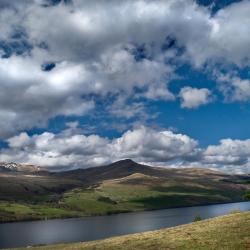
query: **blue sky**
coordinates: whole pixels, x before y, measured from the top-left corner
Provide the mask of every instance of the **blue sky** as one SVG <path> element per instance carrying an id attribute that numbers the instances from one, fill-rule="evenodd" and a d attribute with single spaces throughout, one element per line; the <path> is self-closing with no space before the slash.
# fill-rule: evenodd
<path id="1" fill-rule="evenodd" d="M 249 71 L 250 61 L 249 47 L 250 37 L 250 1 L 217 0 L 187 0 L 154 1 L 148 0 L 134 1 L 130 0 L 114 1 L 83 1 L 37 0 L 11 1 L 1 0 L 0 64 L 0 161 L 12 161 L 35 164 L 49 168 L 57 169 L 93 167 L 125 158 L 131 158 L 136 161 L 157 166 L 172 167 L 207 167 L 229 172 L 250 172 L 250 75 Z"/>
<path id="2" fill-rule="evenodd" d="M 180 107 L 180 100 L 174 101 L 151 101 L 145 100 L 143 102 L 147 109 L 148 114 L 158 115 L 156 117 L 148 120 L 147 123 L 149 126 L 156 127 L 169 128 L 179 133 L 187 134 L 193 138 L 197 139 L 203 148 L 211 144 L 217 144 L 219 140 L 224 138 L 241 139 L 241 140 L 250 138 L 250 106 L 249 102 L 227 102 L 216 89 L 216 82 L 208 77 L 209 75 L 199 70 L 194 70 L 186 65 L 181 67 L 178 71 L 183 78 L 179 80 L 173 80 L 169 88 L 177 95 L 182 87 L 187 85 L 198 88 L 205 87 L 213 90 L 216 95 L 216 100 L 210 104 L 193 109 L 184 109 Z M 93 131 L 101 136 L 114 137 L 120 136 L 124 130 L 118 130 L 109 126 L 102 125 L 103 120 L 106 120 L 109 124 L 113 122 L 119 125 L 127 125 L 129 129 L 138 118 L 120 120 L 106 114 L 102 115 L 104 102 L 100 101 L 99 106 L 96 111 L 99 115 L 93 114 L 82 117 L 59 117 L 50 120 L 49 127 L 38 132 L 48 130 L 54 133 L 58 133 L 65 128 L 67 122 L 78 121 L 81 126 L 86 127 L 93 127 Z M 29 131 L 32 134 L 37 133 L 37 129 Z M 91 134 L 91 130 L 86 133 Z"/>

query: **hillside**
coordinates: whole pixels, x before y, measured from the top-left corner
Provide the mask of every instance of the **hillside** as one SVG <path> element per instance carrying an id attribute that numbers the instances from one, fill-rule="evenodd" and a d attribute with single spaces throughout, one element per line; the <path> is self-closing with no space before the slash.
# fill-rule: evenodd
<path id="1" fill-rule="evenodd" d="M 236 213 L 211 219 L 166 229 L 143 233 L 134 234 L 125 236 L 111 238 L 97 241 L 82 243 L 64 244 L 29 248 L 36 250 L 67 250 L 81 250 L 128 250 L 132 249 L 141 250 L 177 249 L 184 250 L 196 249 L 203 250 L 219 249 L 224 250 L 245 250 L 250 249 L 250 212 L 246 212 L 242 213 Z"/>
<path id="2" fill-rule="evenodd" d="M 0 172 L 0 221 L 12 221 L 51 218 L 59 218 L 83 216 L 98 215 L 123 212 L 137 211 L 206 204 L 233 202 L 242 200 L 245 193 L 249 188 L 249 176 L 245 175 L 229 175 L 219 172 L 206 169 L 171 169 L 157 168 L 139 164 L 129 160 L 123 160 L 109 165 L 93 168 L 54 173 L 43 171 L 37 171 L 31 172 L 14 170 Z"/>

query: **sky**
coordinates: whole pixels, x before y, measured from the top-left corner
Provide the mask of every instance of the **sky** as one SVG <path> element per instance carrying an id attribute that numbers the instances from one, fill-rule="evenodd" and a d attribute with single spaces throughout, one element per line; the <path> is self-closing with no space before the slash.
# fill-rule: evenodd
<path id="1" fill-rule="evenodd" d="M 56 171 L 68 169 L 93 167 L 128 158 L 141 163 L 165 167 L 200 167 L 216 169 L 230 173 L 250 173 L 250 167 L 250 16 L 250 0 L 214 0 L 111 0 L 107 1 L 101 0 L 0 0 L 0 161 L 34 164 Z"/>

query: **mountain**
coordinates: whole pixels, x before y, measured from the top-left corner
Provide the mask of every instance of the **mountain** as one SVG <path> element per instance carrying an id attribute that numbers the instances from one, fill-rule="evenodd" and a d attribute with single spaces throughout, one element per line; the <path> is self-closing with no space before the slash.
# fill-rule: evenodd
<path id="1" fill-rule="evenodd" d="M 230 183 L 238 181 L 240 184 L 245 178 L 250 180 L 250 176 L 246 175 L 233 175 L 227 174 L 222 172 L 209 169 L 199 168 L 168 168 L 154 167 L 142 164 L 137 163 L 130 159 L 125 159 L 107 165 L 96 167 L 89 168 L 85 169 L 79 169 L 56 173 L 52 174 L 61 178 L 66 178 L 83 181 L 87 186 L 107 180 L 121 178 L 132 175 L 138 173 L 153 177 L 157 177 L 170 179 L 186 179 L 190 178 L 198 181 L 211 180 L 223 180 L 223 183 L 226 182 Z"/>
<path id="2" fill-rule="evenodd" d="M 40 167 L 33 165 L 24 164 L 12 163 L 14 162 L 8 163 L 4 162 L 0 162 L 0 172 L 11 172 L 9 171 L 18 172 L 36 172 L 40 171 Z"/>
<path id="3" fill-rule="evenodd" d="M 114 213 L 158 209 L 176 207 L 239 201 L 243 200 L 246 191 L 250 189 L 250 175 L 230 175 L 217 171 L 207 169 L 197 168 L 169 169 L 149 166 L 137 163 L 129 159 L 125 159 L 108 165 L 85 169 L 79 169 L 61 172 L 56 172 L 38 171 L 41 169 L 33 165 L 8 164 L 0 164 L 2 167 L 0 174 L 0 221 L 11 221 L 31 219 L 58 218 L 98 215 Z"/>
<path id="4" fill-rule="evenodd" d="M 100 181 L 111 179 L 124 177 L 135 173 L 140 173 L 152 175 L 160 175 L 162 171 L 161 170 L 160 168 L 155 168 L 145 165 L 139 164 L 135 162 L 130 159 L 127 159 L 119 161 L 107 165 L 96 167 L 89 168 L 85 169 L 79 169 L 68 171 L 56 173 L 53 174 L 60 177 L 75 179 L 79 180 L 84 181 L 87 185 L 96 183 Z"/>

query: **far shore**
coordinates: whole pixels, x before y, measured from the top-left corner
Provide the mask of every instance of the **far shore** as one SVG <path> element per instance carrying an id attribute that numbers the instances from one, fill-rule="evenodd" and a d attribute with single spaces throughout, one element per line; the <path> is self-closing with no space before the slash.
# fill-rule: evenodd
<path id="1" fill-rule="evenodd" d="M 76 219 L 86 218 L 93 217 L 97 217 L 117 215 L 135 213 L 141 213 L 146 212 L 163 210 L 170 209 L 182 208 L 206 206 L 221 205 L 226 204 L 230 204 L 246 202 L 250 202 L 249 200 L 239 200 L 237 201 L 225 202 L 207 203 L 199 204 L 192 206 L 178 206 L 170 207 L 159 209 L 148 209 L 136 211 L 122 211 L 112 212 L 105 214 L 98 214 L 79 216 L 67 216 L 58 218 L 54 218 L 36 219 L 29 219 L 29 218 L 21 220 L 11 221 L 0 221 L 0 224 L 14 223 L 31 222 L 38 221 L 57 220 Z"/>

